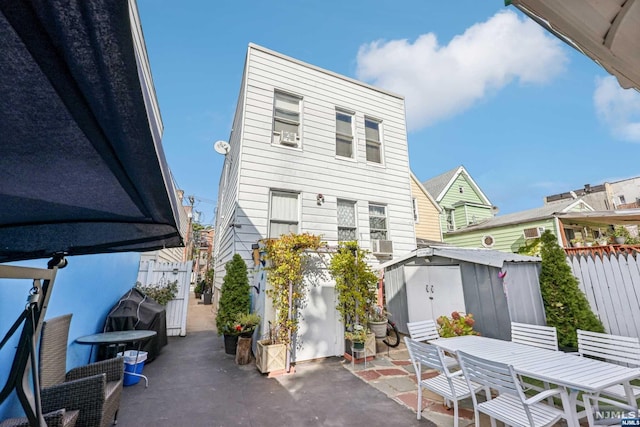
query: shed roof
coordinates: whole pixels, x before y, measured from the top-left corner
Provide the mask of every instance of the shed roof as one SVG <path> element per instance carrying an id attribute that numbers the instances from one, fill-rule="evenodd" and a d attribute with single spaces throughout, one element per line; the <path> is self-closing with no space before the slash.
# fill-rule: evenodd
<path id="1" fill-rule="evenodd" d="M 448 246 L 433 245 L 429 247 L 417 249 L 400 258 L 389 261 L 380 265 L 379 269 L 385 269 L 394 265 L 403 263 L 414 258 L 423 258 L 435 256 L 454 259 L 467 262 L 501 268 L 505 262 L 526 262 L 537 263 L 542 260 L 538 257 L 528 256 L 488 249 L 468 248 L 463 248 Z"/>

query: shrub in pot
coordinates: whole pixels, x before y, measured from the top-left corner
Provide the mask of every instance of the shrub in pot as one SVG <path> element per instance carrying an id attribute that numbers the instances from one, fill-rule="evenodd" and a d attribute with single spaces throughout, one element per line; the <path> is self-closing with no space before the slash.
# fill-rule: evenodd
<path id="1" fill-rule="evenodd" d="M 220 294 L 220 298 L 218 310 L 216 318 L 216 326 L 219 334 L 225 335 L 225 343 L 234 340 L 234 335 L 237 344 L 237 338 L 239 331 L 235 330 L 236 319 L 239 314 L 250 313 L 250 290 L 246 264 L 239 254 L 235 254 L 231 260 L 225 264 L 226 272 Z M 235 354 L 235 348 L 231 347 L 227 349 L 225 345 L 225 351 L 229 354 Z M 230 338 L 226 338 L 227 334 Z"/>

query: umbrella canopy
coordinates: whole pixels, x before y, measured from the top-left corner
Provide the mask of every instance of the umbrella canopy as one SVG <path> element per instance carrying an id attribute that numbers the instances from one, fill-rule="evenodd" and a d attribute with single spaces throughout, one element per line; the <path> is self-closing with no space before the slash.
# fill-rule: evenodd
<path id="1" fill-rule="evenodd" d="M 640 91 L 640 1 L 634 0 L 506 0 L 506 4 L 512 4 L 550 31 L 597 62 L 618 79 L 620 85 L 625 88 L 634 88 Z"/>
<path id="2" fill-rule="evenodd" d="M 66 1 L 46 0 L 0 0 L 0 262 L 49 257 L 56 252 L 72 255 L 145 250 L 182 246 L 182 240 L 176 220 L 178 205 L 169 171 L 160 142 L 162 127 L 134 0 L 116 0 Z"/>

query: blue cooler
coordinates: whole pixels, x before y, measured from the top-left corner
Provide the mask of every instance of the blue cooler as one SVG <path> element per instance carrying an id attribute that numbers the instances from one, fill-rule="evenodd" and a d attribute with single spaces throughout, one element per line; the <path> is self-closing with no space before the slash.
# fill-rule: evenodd
<path id="1" fill-rule="evenodd" d="M 139 383 L 143 370 L 144 364 L 147 359 L 147 352 L 134 350 L 128 350 L 123 353 L 118 353 L 119 356 L 123 356 L 125 365 L 123 383 L 124 386 L 130 386 Z M 132 375 L 132 373 L 139 374 L 137 375 Z"/>

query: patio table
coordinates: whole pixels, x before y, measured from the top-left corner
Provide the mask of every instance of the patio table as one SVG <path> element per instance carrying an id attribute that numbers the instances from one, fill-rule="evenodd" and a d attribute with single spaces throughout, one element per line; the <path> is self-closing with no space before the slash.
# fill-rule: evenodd
<path id="1" fill-rule="evenodd" d="M 443 338 L 430 342 L 446 351 L 454 354 L 459 350 L 478 357 L 511 365 L 518 374 L 550 383 L 567 389 L 571 405 L 570 412 L 572 419 L 568 421 L 568 425 L 579 426 L 579 415 L 577 411 L 577 396 L 580 391 L 593 394 L 601 392 L 609 386 L 620 384 L 624 384 L 628 401 L 632 406 L 636 405 L 629 382 L 634 379 L 640 377 L 640 369 L 628 367 L 584 357 L 578 357 L 564 352 L 549 350 L 501 340 L 478 336 L 462 336 L 450 338 Z"/>

